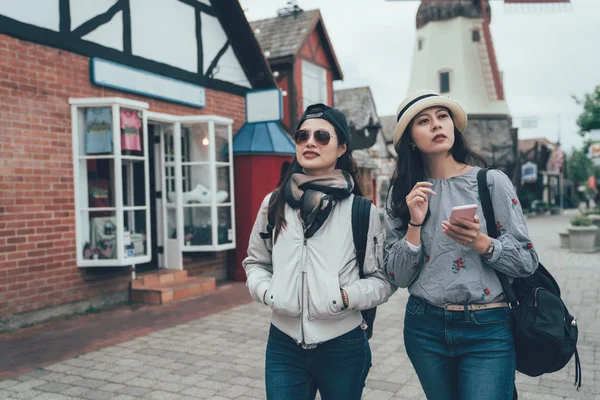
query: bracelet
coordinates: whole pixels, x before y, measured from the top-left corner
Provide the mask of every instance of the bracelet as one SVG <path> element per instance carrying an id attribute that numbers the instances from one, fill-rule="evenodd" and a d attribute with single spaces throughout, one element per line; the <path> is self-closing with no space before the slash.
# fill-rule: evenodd
<path id="1" fill-rule="evenodd" d="M 343 305 L 343 309 L 344 309 L 348 308 L 348 304 L 347 293 L 341 288 L 340 287 L 340 292 L 342 300 Z"/>
<path id="2" fill-rule="evenodd" d="M 414 227 L 420 227 L 424 224 L 423 223 L 419 224 L 415 224 L 409 221 L 409 225 L 413 226 Z"/>

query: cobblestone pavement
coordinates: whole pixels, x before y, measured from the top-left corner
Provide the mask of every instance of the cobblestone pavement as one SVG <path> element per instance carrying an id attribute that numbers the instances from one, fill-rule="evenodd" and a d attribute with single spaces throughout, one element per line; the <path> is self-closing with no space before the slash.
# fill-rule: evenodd
<path id="1" fill-rule="evenodd" d="M 0 382 L 0 398 L 50 400 L 83 399 L 95 400 L 176 399 L 264 399 L 264 355 L 270 313 L 267 308 L 255 303 L 238 307 L 167 329 L 18 376 Z M 519 375 L 517 381 L 521 399 L 559 400 L 564 399 L 600 399 L 600 312 L 597 305 L 600 301 L 600 253 L 590 255 L 572 253 L 559 247 L 558 231 L 566 229 L 569 219 L 567 215 L 530 218 L 529 222 L 530 232 L 543 262 L 556 277 L 563 290 L 563 296 L 570 309 L 578 318 L 580 333 L 579 349 L 583 371 L 583 386 L 578 393 L 573 386 L 574 375 L 573 362 L 562 371 L 536 378 Z M 363 398 L 371 400 L 402 399 L 425 399 L 418 380 L 405 353 L 402 338 L 404 308 L 408 295 L 401 289 L 388 303 L 379 308 L 374 337 L 370 341 L 373 352 L 373 367 L 370 372 Z"/>

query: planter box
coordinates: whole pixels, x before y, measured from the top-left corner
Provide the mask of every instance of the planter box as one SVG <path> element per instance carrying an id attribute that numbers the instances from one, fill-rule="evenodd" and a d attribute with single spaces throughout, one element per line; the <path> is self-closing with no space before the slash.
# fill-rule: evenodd
<path id="1" fill-rule="evenodd" d="M 595 243 L 596 251 L 600 251 L 600 214 L 592 214 L 588 216 L 599 230 L 597 234 L 596 233 L 596 238 Z"/>
<path id="2" fill-rule="evenodd" d="M 569 234 L 569 242 L 571 250 L 575 252 L 590 253 L 595 251 L 595 243 L 596 237 L 598 230 L 598 226 L 571 226 L 568 228 Z"/>
<path id="3" fill-rule="evenodd" d="M 570 247 L 569 238 L 569 233 L 568 231 L 566 232 L 559 232 L 560 242 L 560 247 L 563 248 L 568 248 Z"/>

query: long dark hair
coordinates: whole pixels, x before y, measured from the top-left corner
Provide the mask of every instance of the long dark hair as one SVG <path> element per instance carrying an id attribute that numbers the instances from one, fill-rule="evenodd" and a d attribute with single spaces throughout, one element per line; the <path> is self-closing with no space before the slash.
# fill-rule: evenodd
<path id="1" fill-rule="evenodd" d="M 426 176 L 424 166 L 422 154 L 418 149 L 413 150 L 411 146 L 412 139 L 411 134 L 412 120 L 405 130 L 400 141 L 395 149 L 398 155 L 396 167 L 391 182 L 391 186 L 387 197 L 391 199 L 390 205 L 387 209 L 388 215 L 393 218 L 401 220 L 405 226 L 410 220 L 410 215 L 408 207 L 406 203 L 406 197 L 411 191 L 416 183 L 422 181 L 426 180 Z M 486 166 L 484 159 L 478 154 L 471 149 L 463 134 L 454 126 L 454 134 L 455 138 L 454 143 L 449 152 L 456 161 L 470 165 Z M 430 214 L 428 210 L 426 220 Z"/>
<path id="2" fill-rule="evenodd" d="M 277 238 L 282 229 L 286 227 L 287 222 L 285 218 L 285 206 L 286 202 L 284 196 L 284 189 L 294 173 L 298 173 L 302 172 L 302 168 L 297 159 L 295 155 L 285 177 L 280 183 L 277 188 L 272 194 L 275 198 L 268 210 L 269 216 L 273 216 L 272 221 L 274 221 L 273 242 L 276 242 Z M 354 183 L 354 188 L 352 194 L 362 196 L 362 192 L 360 188 L 360 175 L 357 164 L 351 153 L 350 147 L 348 145 L 346 151 L 342 156 L 337 159 L 335 169 L 340 169 L 349 173 L 353 179 Z M 343 145 L 342 136 L 335 132 L 340 141 L 339 145 Z"/>

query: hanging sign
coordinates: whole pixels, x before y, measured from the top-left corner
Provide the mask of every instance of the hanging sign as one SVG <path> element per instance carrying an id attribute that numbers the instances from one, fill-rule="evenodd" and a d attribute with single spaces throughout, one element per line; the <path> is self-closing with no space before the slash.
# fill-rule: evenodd
<path id="1" fill-rule="evenodd" d="M 528 163 L 523 164 L 521 168 L 521 182 L 524 183 L 533 183 L 537 182 L 537 177 L 538 173 L 537 166 L 535 163 L 531 162 L 526 162 Z"/>

